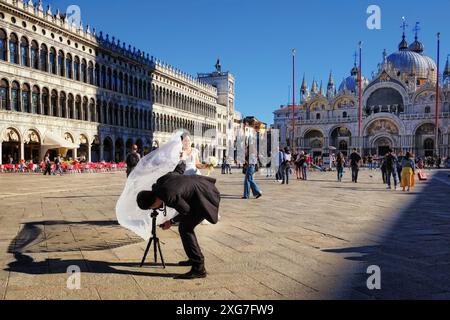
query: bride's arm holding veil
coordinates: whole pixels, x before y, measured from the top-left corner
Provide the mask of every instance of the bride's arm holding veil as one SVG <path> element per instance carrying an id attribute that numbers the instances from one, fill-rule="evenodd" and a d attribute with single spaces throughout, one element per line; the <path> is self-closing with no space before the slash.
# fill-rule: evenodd
<path id="1" fill-rule="evenodd" d="M 197 149 L 195 156 L 196 165 L 197 169 L 207 169 L 208 167 L 208 165 L 206 164 L 202 164 L 200 161 L 199 155 L 199 151 Z"/>

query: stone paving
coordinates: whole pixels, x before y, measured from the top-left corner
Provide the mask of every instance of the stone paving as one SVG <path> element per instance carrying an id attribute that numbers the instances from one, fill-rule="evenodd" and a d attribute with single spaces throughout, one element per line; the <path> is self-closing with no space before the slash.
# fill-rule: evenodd
<path id="1" fill-rule="evenodd" d="M 188 281 L 173 280 L 173 276 L 189 270 L 174 264 L 185 258 L 177 230 L 159 231 L 168 268 L 164 270 L 147 264 L 143 269 L 139 265 L 146 243 L 116 224 L 114 207 L 126 180 L 123 173 L 77 175 L 59 177 L 1 174 L 0 182 L 0 299 L 348 299 L 398 299 L 409 298 L 450 299 L 450 171 L 431 172 L 429 181 L 419 183 L 413 193 L 387 191 L 382 184 L 380 172 L 363 171 L 358 185 L 350 183 L 348 172 L 343 183 L 336 183 L 334 173 L 312 173 L 309 182 L 291 181 L 291 185 L 283 186 L 258 174 L 257 179 L 265 194 L 258 200 L 241 200 L 243 176 L 236 170 L 233 175 L 221 176 L 217 170 L 218 186 L 222 193 L 221 220 L 218 225 L 200 225 L 197 234 L 206 258 L 209 275 L 207 279 Z M 381 290 L 371 291 L 367 289 L 367 268 L 374 264 L 381 268 Z M 81 267 L 81 290 L 67 289 L 67 268 L 73 265 Z"/>

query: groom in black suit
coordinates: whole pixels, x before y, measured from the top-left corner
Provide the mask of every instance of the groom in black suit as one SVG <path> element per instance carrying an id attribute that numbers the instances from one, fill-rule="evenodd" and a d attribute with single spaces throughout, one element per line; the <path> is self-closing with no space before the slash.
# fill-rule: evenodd
<path id="1" fill-rule="evenodd" d="M 180 214 L 161 226 L 165 230 L 170 229 L 174 224 L 179 223 L 179 231 L 183 246 L 189 260 L 181 262 L 178 265 L 185 266 L 192 266 L 191 272 L 177 277 L 179 279 L 187 279 L 204 278 L 208 275 L 205 269 L 204 257 L 199 246 L 194 230 L 196 226 L 200 224 L 205 219 L 213 224 L 217 224 L 220 199 L 220 193 L 215 186 L 216 180 L 212 178 L 197 175 L 189 176 L 184 176 L 186 165 L 185 161 L 181 161 L 174 171 L 160 178 L 150 191 L 143 191 L 138 194 L 137 199 L 138 206 L 143 210 L 156 209 L 162 207 L 164 203 L 169 207 L 174 209 Z"/>

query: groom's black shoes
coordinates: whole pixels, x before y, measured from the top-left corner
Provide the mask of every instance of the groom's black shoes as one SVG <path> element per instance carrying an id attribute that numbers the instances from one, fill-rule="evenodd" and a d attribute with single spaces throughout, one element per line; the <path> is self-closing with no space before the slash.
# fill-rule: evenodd
<path id="1" fill-rule="evenodd" d="M 182 267 L 193 266 L 193 263 L 189 260 L 185 261 L 182 261 L 177 264 Z"/>
<path id="2" fill-rule="evenodd" d="M 204 268 L 199 270 L 192 268 L 193 269 L 189 272 L 185 274 L 180 275 L 175 277 L 175 279 L 182 280 L 188 280 L 205 278 L 207 277 L 207 273 L 205 269 Z"/>

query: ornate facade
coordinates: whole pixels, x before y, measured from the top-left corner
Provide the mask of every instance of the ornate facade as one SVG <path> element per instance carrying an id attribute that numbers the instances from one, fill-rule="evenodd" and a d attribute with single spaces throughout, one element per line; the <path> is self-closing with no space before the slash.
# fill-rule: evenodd
<path id="1" fill-rule="evenodd" d="M 349 77 L 344 79 L 337 90 L 331 73 L 325 92 L 314 80 L 311 91 L 309 90 L 304 79 L 301 88 L 302 105 L 295 108 L 296 129 L 294 142 L 295 146 L 319 156 L 330 151 L 330 145 L 347 155 L 352 148 L 361 148 L 365 154 L 382 155 L 390 148 L 400 151 L 410 151 L 419 156 L 435 156 L 437 142 L 440 156 L 448 156 L 450 152 L 450 68 L 448 58 L 444 71 L 440 76 L 439 139 L 436 143 L 435 124 L 437 67 L 433 59 L 424 54 L 424 47 L 416 35 L 415 40 L 409 47 L 404 33 L 397 52 L 390 55 L 383 51 L 383 60 L 370 80 L 362 77 L 362 131 L 360 137 L 358 118 L 359 93 L 358 68 L 355 64 Z M 281 143 L 291 144 L 292 136 L 292 107 L 283 106 L 274 112 L 274 128 L 280 129 Z"/>
<path id="2" fill-rule="evenodd" d="M 83 25 L 70 25 L 67 18 L 58 11 L 54 13 L 49 5 L 45 10 L 41 0 L 36 5 L 32 1 L 12 0 L 0 0 L 0 145 L 0 161 L 5 162 L 11 155 L 15 161 L 32 159 L 36 161 L 42 158 L 46 146 L 51 144 L 48 140 L 63 139 L 75 148 L 68 150 L 67 157 L 76 158 L 83 154 L 89 161 L 122 161 L 133 144 L 137 144 L 143 154 L 164 142 L 176 128 L 186 128 L 194 135 L 194 141 L 204 156 L 225 153 L 228 139 L 232 139 L 232 130 L 228 131 L 227 122 L 234 117 L 234 105 L 231 114 L 228 102 L 221 103 L 222 80 L 209 85 L 218 76 L 217 72 L 202 76 L 202 79 L 192 77 L 114 38 Z M 231 74 L 220 72 L 220 76 L 226 75 L 226 86 L 235 81 Z M 228 89 L 231 93 L 234 87 Z"/>

